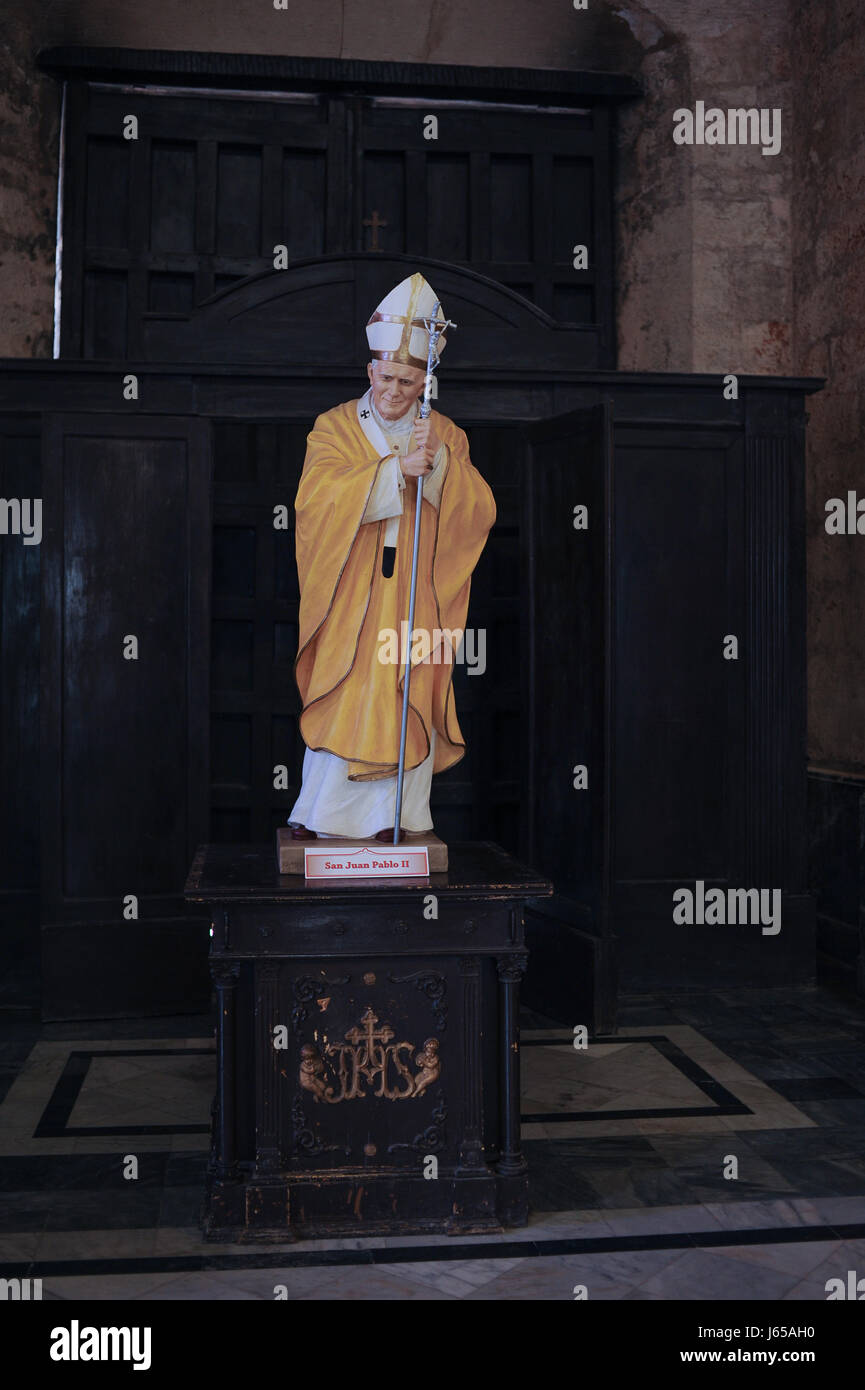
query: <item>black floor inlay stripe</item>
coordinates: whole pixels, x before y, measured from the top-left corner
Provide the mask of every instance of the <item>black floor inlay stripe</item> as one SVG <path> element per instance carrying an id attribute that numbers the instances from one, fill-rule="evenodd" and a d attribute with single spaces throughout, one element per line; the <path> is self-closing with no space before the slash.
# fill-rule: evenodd
<path id="1" fill-rule="evenodd" d="M 520 1115 L 521 1123 L 564 1123 L 582 1121 L 592 1122 L 624 1119 L 663 1118 L 682 1118 L 749 1114 L 754 1113 L 740 1102 L 734 1104 L 700 1107 L 631 1109 L 625 1110 L 582 1111 L 525 1113 Z"/>
<path id="2" fill-rule="evenodd" d="M 367 1249 L 259 1252 L 236 1256 L 219 1253 L 181 1256 L 19 1262 L 4 1268 L 4 1277 L 87 1277 L 150 1273 L 171 1273 L 336 1266 L 355 1266 L 412 1263 L 548 1257 L 638 1251 L 690 1249 L 861 1240 L 865 1235 L 865 1222 L 830 1225 L 689 1232 L 651 1235 L 521 1240 L 491 1238 L 484 1243 L 396 1247 L 375 1247 Z"/>
<path id="3" fill-rule="evenodd" d="M 806 1078 L 775 1078 L 768 1083 L 773 1089 L 790 1101 L 798 1101 L 844 1099 L 864 1099 L 865 1094 L 844 1078 L 833 1076 L 821 1076 Z"/>

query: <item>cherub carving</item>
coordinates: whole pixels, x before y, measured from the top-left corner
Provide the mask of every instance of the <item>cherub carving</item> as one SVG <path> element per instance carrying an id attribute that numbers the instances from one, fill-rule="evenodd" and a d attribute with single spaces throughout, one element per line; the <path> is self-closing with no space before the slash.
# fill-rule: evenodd
<path id="1" fill-rule="evenodd" d="M 415 1063 L 420 1069 L 414 1080 L 413 1096 L 418 1098 L 434 1082 L 440 1077 L 441 1063 L 438 1054 L 439 1043 L 437 1039 L 431 1038 L 425 1041 L 422 1048 L 415 1056 Z"/>
<path id="2" fill-rule="evenodd" d="M 301 1049 L 301 1059 L 299 1071 L 299 1079 L 301 1087 L 311 1092 L 316 1101 L 330 1102 L 333 1098 L 333 1088 L 327 1085 L 327 1078 L 324 1061 L 314 1046 L 306 1043 Z"/>

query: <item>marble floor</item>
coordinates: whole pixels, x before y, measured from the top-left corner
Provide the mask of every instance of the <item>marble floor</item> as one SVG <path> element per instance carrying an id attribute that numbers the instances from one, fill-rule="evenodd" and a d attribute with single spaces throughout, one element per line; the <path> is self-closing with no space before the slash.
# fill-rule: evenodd
<path id="1" fill-rule="evenodd" d="M 492 1236 L 356 1237 L 265 1246 L 206 1244 L 198 1229 L 214 1072 L 212 1030 L 207 1018 L 41 1026 L 7 1017 L 0 1022 L 0 1278 L 42 1278 L 43 1299 L 383 1299 L 826 1300 L 826 1280 L 865 1270 L 865 1008 L 817 988 L 638 998 L 622 1001 L 618 1033 L 575 1050 L 571 1033 L 552 1021 L 524 1013 L 522 1033 L 522 1136 L 529 1164 L 531 1217 L 527 1227 Z M 123 1179 L 128 1154 L 137 1158 L 137 1181 Z"/>

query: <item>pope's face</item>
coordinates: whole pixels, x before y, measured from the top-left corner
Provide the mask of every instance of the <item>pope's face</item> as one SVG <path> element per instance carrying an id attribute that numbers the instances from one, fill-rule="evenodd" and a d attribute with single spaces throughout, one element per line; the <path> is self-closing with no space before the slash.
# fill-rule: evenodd
<path id="1" fill-rule="evenodd" d="M 396 420 L 405 414 L 413 403 L 423 394 L 425 373 L 420 369 L 407 365 L 376 359 L 368 364 L 367 370 L 372 389 L 373 400 L 376 408 L 386 420 Z"/>

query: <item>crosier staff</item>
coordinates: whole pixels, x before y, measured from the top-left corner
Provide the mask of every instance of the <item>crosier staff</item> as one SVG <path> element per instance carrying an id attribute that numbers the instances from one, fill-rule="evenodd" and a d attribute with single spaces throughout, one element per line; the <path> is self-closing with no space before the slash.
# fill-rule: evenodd
<path id="1" fill-rule="evenodd" d="M 411 671 L 411 651 L 415 606 L 423 492 L 423 475 L 418 475 L 417 485 L 407 634 L 408 638 L 404 674 L 404 683 L 393 839 L 394 846 L 398 844 L 400 835 Z M 431 317 L 411 321 L 418 326 L 423 326 L 429 334 L 426 375 L 423 398 L 420 409 L 420 419 L 426 419 L 432 410 L 430 404 L 434 369 L 439 363 L 437 348 L 438 339 L 445 329 L 458 327 L 453 321 L 437 319 L 441 302 L 436 300 Z"/>

